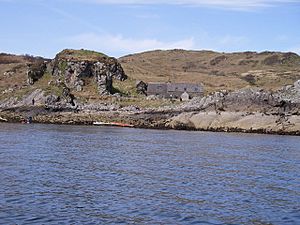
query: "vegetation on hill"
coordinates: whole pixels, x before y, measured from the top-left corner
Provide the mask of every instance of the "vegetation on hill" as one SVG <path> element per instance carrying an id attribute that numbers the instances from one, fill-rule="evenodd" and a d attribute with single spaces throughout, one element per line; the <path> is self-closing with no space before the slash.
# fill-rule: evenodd
<path id="1" fill-rule="evenodd" d="M 196 51 L 174 50 L 163 51 L 159 50 L 125 56 L 120 58 L 119 61 L 124 69 L 128 79 L 124 81 L 115 80 L 113 84 L 113 93 L 118 93 L 125 97 L 122 104 L 134 104 L 140 106 L 150 103 L 150 105 L 159 105 L 159 102 L 155 103 L 146 102 L 136 91 L 135 84 L 137 80 L 142 80 L 148 82 L 167 81 L 177 82 L 203 83 L 207 92 L 217 91 L 222 89 L 235 90 L 248 86 L 258 87 L 271 90 L 277 89 L 285 85 L 291 84 L 300 79 L 300 57 L 294 53 L 266 52 L 259 53 L 253 52 L 231 53 L 221 53 L 210 51 Z M 0 55 L 0 99 L 6 98 L 12 96 L 21 96 L 32 91 L 37 88 L 43 89 L 48 93 L 53 93 L 58 95 L 63 91 L 61 87 L 55 85 L 55 78 L 52 74 L 51 67 L 41 79 L 32 86 L 28 85 L 26 80 L 27 76 L 28 64 L 34 66 L 36 62 L 49 60 L 39 57 L 35 57 L 28 55 L 19 56 L 2 53 Z M 67 49 L 58 53 L 54 61 L 57 65 L 62 67 L 67 66 L 66 62 L 70 61 L 85 62 L 105 61 L 115 60 L 102 53 L 88 50 L 75 50 Z M 74 92 L 75 97 L 85 102 L 92 101 L 100 101 L 107 102 L 113 99 L 109 97 L 101 97 L 97 90 L 97 86 L 94 82 L 94 78 L 82 78 L 85 84 L 81 92 Z M 132 97 L 136 100 L 128 101 L 127 97 Z"/>
<path id="2" fill-rule="evenodd" d="M 16 95 L 19 96 L 30 91 L 27 82 L 27 75 L 28 65 L 31 65 L 33 67 L 44 61 L 49 62 L 49 59 L 44 58 L 40 57 L 36 57 L 29 55 L 15 55 L 11 54 L 1 53 L 0 56 L 0 100 L 8 96 Z"/>
<path id="3" fill-rule="evenodd" d="M 108 56 L 102 53 L 94 51 L 81 49 L 81 50 L 66 49 L 57 54 L 56 58 L 61 60 L 72 61 L 70 60 L 83 61 L 94 61 L 103 60 L 103 58 L 109 58 Z"/>
<path id="4" fill-rule="evenodd" d="M 300 78 L 300 57 L 294 53 L 266 52 L 259 53 L 253 52 L 231 53 L 221 53 L 210 51 L 198 51 L 170 50 L 166 51 L 159 50 L 130 55 L 122 57 L 119 60 L 127 75 L 133 79 L 149 82 L 180 82 L 203 83 L 208 92 L 225 89 L 230 90 L 234 90 L 242 88 L 246 86 L 252 86 L 261 87 L 267 89 L 276 89 L 288 84 L 291 84 Z"/>

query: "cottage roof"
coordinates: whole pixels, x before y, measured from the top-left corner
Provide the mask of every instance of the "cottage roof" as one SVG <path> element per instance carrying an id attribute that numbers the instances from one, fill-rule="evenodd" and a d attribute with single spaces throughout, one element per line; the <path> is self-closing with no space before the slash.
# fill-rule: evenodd
<path id="1" fill-rule="evenodd" d="M 167 91 L 170 92 L 196 92 L 196 93 L 204 91 L 203 90 L 203 86 L 198 84 L 182 83 L 168 83 L 167 86 Z"/>
<path id="2" fill-rule="evenodd" d="M 204 89 L 202 85 L 201 84 L 181 83 L 166 83 L 150 82 L 152 83 L 148 83 L 147 93 L 150 94 L 154 94 L 171 95 L 175 94 L 176 95 L 180 93 L 186 92 L 189 94 L 202 94 Z"/>
<path id="3" fill-rule="evenodd" d="M 148 83 L 147 91 L 150 92 L 167 92 L 167 83 Z"/>

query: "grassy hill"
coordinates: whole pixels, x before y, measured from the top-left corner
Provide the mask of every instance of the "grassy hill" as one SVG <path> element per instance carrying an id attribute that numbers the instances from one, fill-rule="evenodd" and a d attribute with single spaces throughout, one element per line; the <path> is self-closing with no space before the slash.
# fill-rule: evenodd
<path id="1" fill-rule="evenodd" d="M 266 52 L 258 53 L 254 52 L 232 53 L 221 53 L 210 51 L 193 51 L 177 50 L 159 51 L 160 50 L 128 55 L 120 58 L 119 61 L 129 77 L 124 81 L 114 81 L 114 88 L 126 96 L 137 96 L 135 89 L 135 80 L 142 80 L 148 82 L 162 81 L 199 83 L 203 83 L 207 92 L 210 92 L 223 89 L 234 90 L 249 86 L 255 86 L 267 89 L 277 89 L 285 85 L 291 84 L 300 79 L 300 56 L 294 53 Z M 51 61 L 40 57 L 35 57 L 27 55 L 18 56 L 9 54 L 0 53 L 0 99 L 12 96 L 21 96 L 34 90 L 39 88 L 52 92 L 59 92 L 54 85 L 48 85 L 56 78 L 52 78 L 51 71 L 46 72 L 43 78 L 30 87 L 27 83 L 26 78 L 27 64 L 31 64 L 39 60 Z M 110 58 L 102 53 L 86 50 L 73 50 L 67 49 L 59 53 L 54 61 L 64 60 L 67 61 L 73 60 L 78 61 L 96 61 Z M 78 97 L 84 99 L 91 99 L 95 101 L 100 101 L 104 99 L 99 96 L 95 85 L 87 81 L 83 91 L 74 93 Z"/>
<path id="2" fill-rule="evenodd" d="M 210 51 L 198 51 L 170 50 L 164 51 L 158 50 L 142 53 L 129 55 L 119 58 L 119 60 L 126 73 L 130 78 L 150 82 L 150 81 L 203 83 L 208 93 L 209 92 L 224 89 L 233 90 L 249 86 L 256 86 L 268 89 L 277 89 L 284 85 L 291 84 L 300 78 L 300 56 L 294 53 L 266 52 L 259 53 L 253 52 L 231 53 L 221 53 Z"/>
<path id="3" fill-rule="evenodd" d="M 70 61 L 79 62 L 86 61 L 90 62 L 99 61 L 101 62 L 106 61 L 114 61 L 115 59 L 97 52 L 86 50 L 76 50 L 66 49 L 57 54 L 55 58 L 51 61 L 40 57 L 24 56 L 20 56 L 2 53 L 0 56 L 0 101 L 12 97 L 16 98 L 20 100 L 26 95 L 27 95 L 38 89 L 44 90 L 46 94 L 53 94 L 58 96 L 62 96 L 63 86 L 61 85 L 57 85 L 56 82 L 58 76 L 52 76 L 53 66 L 60 63 L 62 67 L 66 66 L 66 62 Z M 100 97 L 94 77 L 84 79 L 85 84 L 82 92 L 71 91 L 78 102 L 91 103 L 116 103 L 122 107 L 134 105 L 141 107 L 154 107 L 171 104 L 169 101 L 159 100 L 154 100 L 144 101 L 143 96 L 138 96 L 135 87 L 135 80 L 132 78 L 122 81 L 115 79 L 113 85 L 115 93 L 121 93 L 125 98 L 118 99 L 112 96 L 101 96 Z M 48 68 L 43 77 L 41 78 L 32 85 L 27 85 L 27 78 L 28 64 L 35 65 L 33 64 L 40 60 L 48 62 L 47 66 Z M 136 98 L 131 98 L 133 96 Z"/>
<path id="4" fill-rule="evenodd" d="M 3 91 L 11 90 L 11 91 L 23 93 L 28 87 L 27 80 L 27 65 L 30 64 L 34 64 L 37 62 L 41 61 L 45 61 L 49 62 L 51 60 L 40 57 L 36 57 L 28 55 L 15 55 L 3 53 L 0 53 L 0 98 L 5 98 L 7 93 L 3 94 Z"/>
<path id="5" fill-rule="evenodd" d="M 108 56 L 102 53 L 94 51 L 81 49 L 82 50 L 65 49 L 56 55 L 56 59 L 61 60 L 70 61 L 74 60 L 75 61 L 102 61 L 104 57 L 105 58 L 109 58 Z"/>

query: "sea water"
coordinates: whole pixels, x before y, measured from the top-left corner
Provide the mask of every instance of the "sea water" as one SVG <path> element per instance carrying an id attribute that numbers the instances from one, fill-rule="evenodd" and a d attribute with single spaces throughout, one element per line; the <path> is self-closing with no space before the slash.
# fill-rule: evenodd
<path id="1" fill-rule="evenodd" d="M 6 124 L 0 122 L 0 224 L 210 224 L 300 224 L 300 137 L 290 136 L 177 131 L 148 130 L 110 127 Z"/>

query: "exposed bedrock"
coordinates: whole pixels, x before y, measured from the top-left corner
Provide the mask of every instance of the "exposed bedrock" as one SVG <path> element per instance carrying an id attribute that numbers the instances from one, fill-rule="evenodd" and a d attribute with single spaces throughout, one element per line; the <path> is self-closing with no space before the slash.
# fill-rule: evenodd
<path id="1" fill-rule="evenodd" d="M 69 88 L 76 91 L 82 91 L 85 85 L 85 82 L 91 78 L 95 82 L 96 82 L 99 94 L 104 95 L 111 94 L 113 89 L 112 87 L 113 79 L 121 80 L 122 81 L 128 78 L 127 77 L 124 72 L 123 69 L 116 59 L 105 56 L 98 56 L 95 58 L 91 57 L 87 58 L 79 57 L 66 57 L 61 54 L 66 54 L 64 51 L 58 54 L 51 64 L 52 75 L 56 77 L 61 79 L 66 85 Z"/>
<path id="2" fill-rule="evenodd" d="M 233 92 L 217 92 L 212 95 L 201 98 L 195 98 L 192 101 L 181 106 L 182 112 L 172 118 L 166 123 L 166 127 L 180 129 L 214 130 L 231 131 L 259 132 L 268 133 L 283 133 L 300 134 L 300 81 L 296 81 L 293 85 L 286 86 L 275 92 L 266 91 L 259 89 L 248 88 Z"/>

